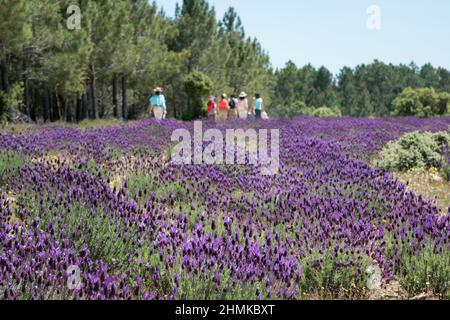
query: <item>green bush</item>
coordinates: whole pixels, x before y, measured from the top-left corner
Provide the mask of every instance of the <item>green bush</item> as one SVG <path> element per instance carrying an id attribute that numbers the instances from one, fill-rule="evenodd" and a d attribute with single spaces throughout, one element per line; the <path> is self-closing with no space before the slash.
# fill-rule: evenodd
<path id="1" fill-rule="evenodd" d="M 8 111 L 12 109 L 20 110 L 23 106 L 23 96 L 24 88 L 22 82 L 17 82 L 12 86 L 8 92 L 0 91 L 0 124 L 6 123 L 8 120 Z"/>
<path id="2" fill-rule="evenodd" d="M 446 148 L 450 145 L 450 128 L 449 131 L 445 132 L 440 132 L 434 133 L 433 137 L 434 139 L 438 144 L 441 149 Z"/>
<path id="3" fill-rule="evenodd" d="M 317 107 L 308 106 L 302 101 L 297 101 L 292 103 L 284 105 L 279 104 L 274 106 L 270 110 L 271 114 L 277 117 L 293 119 L 296 116 L 304 115 L 305 116 L 328 117 L 338 117 L 342 116 L 340 109 L 337 107 L 330 108 L 325 106 L 317 108 Z"/>
<path id="4" fill-rule="evenodd" d="M 438 139 L 442 140 L 441 141 L 443 153 L 442 160 L 442 164 L 440 172 L 441 175 L 445 180 L 450 182 L 450 144 L 448 140 L 445 140 L 445 134 L 444 137 Z M 449 137 L 450 135 L 450 127 L 447 133 L 447 137 Z"/>
<path id="5" fill-rule="evenodd" d="M 395 109 L 393 113 L 394 116 L 408 116 L 429 117 L 447 114 L 450 110 L 449 108 L 450 104 L 450 94 L 445 92 L 438 92 L 431 88 L 423 88 L 413 89 L 409 87 L 403 90 L 403 91 L 393 102 Z"/>
<path id="6" fill-rule="evenodd" d="M 292 119 L 293 118 L 300 115 L 311 115 L 313 108 L 307 107 L 305 103 L 302 101 L 296 101 L 296 102 L 281 104 L 276 104 L 271 107 L 270 110 L 271 115 L 275 116 L 275 117 Z"/>
<path id="7" fill-rule="evenodd" d="M 445 180 L 450 182 L 450 164 L 448 163 L 444 163 L 441 168 L 440 173 L 441 175 Z"/>
<path id="8" fill-rule="evenodd" d="M 434 133 L 424 132 L 414 132 L 406 134 L 396 141 L 388 142 L 381 152 L 376 165 L 382 168 L 390 170 L 408 170 L 414 168 L 420 168 L 441 167 L 442 155 L 442 150 L 445 144 L 450 143 L 450 134 L 445 132 Z"/>
<path id="9" fill-rule="evenodd" d="M 211 79 L 205 74 L 201 72 L 195 71 L 190 74 L 186 76 L 183 82 L 184 87 L 184 91 L 188 98 L 188 106 L 187 111 L 183 114 L 182 118 L 187 121 L 195 119 L 205 114 L 204 99 L 207 94 L 211 91 L 213 87 L 213 83 Z"/>
<path id="10" fill-rule="evenodd" d="M 318 117 L 338 117 L 342 116 L 341 112 L 338 108 L 320 107 L 318 108 L 313 110 L 312 115 Z"/>

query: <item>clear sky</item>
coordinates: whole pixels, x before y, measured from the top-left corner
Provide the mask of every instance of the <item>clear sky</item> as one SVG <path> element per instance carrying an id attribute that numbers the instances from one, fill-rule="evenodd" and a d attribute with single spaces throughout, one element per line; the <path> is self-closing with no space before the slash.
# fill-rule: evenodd
<path id="1" fill-rule="evenodd" d="M 376 59 L 395 64 L 415 62 L 420 65 L 430 62 L 435 66 L 441 66 L 450 69 L 450 0 L 289 0 L 208 0 L 216 9 L 217 16 L 221 18 L 228 7 L 233 6 L 241 16 L 247 35 L 258 38 L 264 48 L 270 55 L 273 66 L 277 68 L 284 66 L 287 61 L 291 60 L 300 66 L 310 63 L 317 67 L 323 65 L 336 74 L 343 66 L 355 66 L 361 63 L 369 63 Z M 380 10 L 380 29 L 369 29 L 367 23 L 369 19 L 376 22 L 376 15 L 366 13 L 370 5 L 376 5 Z M 173 16 L 176 2 L 182 3 L 182 0 L 155 0 L 163 8 L 169 16 Z"/>

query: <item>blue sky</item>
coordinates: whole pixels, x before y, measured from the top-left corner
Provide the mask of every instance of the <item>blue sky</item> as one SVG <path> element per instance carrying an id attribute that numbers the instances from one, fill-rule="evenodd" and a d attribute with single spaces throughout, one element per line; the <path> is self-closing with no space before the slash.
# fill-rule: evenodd
<path id="1" fill-rule="evenodd" d="M 269 54 L 274 67 L 282 67 L 290 59 L 300 66 L 310 63 L 317 67 L 323 65 L 336 74 L 343 66 L 355 66 L 361 63 L 369 63 L 375 59 L 394 64 L 415 62 L 419 65 L 430 62 L 435 66 L 441 66 L 450 69 L 450 1 L 446 0 L 339 0 L 213 0 L 209 0 L 210 4 L 214 5 L 217 15 L 221 18 L 228 7 L 235 7 L 242 19 L 247 35 L 256 37 Z M 368 15 L 367 10 L 370 5 L 377 5 L 381 11 L 381 30 L 370 30 L 367 26 Z M 173 16 L 176 2 L 182 3 L 182 0 L 156 0 L 159 5 L 163 7 L 169 16 Z"/>

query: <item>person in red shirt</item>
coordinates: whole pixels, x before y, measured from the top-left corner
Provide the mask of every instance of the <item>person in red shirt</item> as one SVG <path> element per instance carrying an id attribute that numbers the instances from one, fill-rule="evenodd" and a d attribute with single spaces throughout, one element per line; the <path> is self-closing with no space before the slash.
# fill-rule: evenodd
<path id="1" fill-rule="evenodd" d="M 227 120 L 228 116 L 229 106 L 229 102 L 226 94 L 222 94 L 221 99 L 218 104 L 219 114 L 219 118 L 222 122 L 223 121 Z"/>
<path id="2" fill-rule="evenodd" d="M 209 99 L 209 101 L 207 105 L 208 118 L 213 120 L 215 119 L 216 109 L 216 105 L 215 98 L 214 96 L 210 96 Z"/>

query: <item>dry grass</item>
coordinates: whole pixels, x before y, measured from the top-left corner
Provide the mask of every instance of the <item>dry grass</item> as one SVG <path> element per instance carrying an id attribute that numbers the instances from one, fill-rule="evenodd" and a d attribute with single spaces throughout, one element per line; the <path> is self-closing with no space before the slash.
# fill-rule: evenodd
<path id="1" fill-rule="evenodd" d="M 76 124 L 73 124 L 61 121 L 53 122 L 50 124 L 60 126 L 74 126 L 82 130 L 86 130 L 104 127 L 114 126 L 124 124 L 125 122 L 121 120 L 117 119 L 98 119 L 96 120 L 84 120 Z M 8 124 L 0 126 L 0 133 L 20 134 L 24 132 L 38 128 L 41 123 L 36 124 L 34 123 L 32 124 Z M 127 124 L 131 124 L 135 121 L 128 121 Z"/>
<path id="2" fill-rule="evenodd" d="M 426 199 L 433 201 L 438 207 L 442 209 L 444 214 L 448 212 L 450 205 L 450 183 L 441 178 L 438 173 L 427 171 L 410 171 L 406 172 L 400 172 L 394 173 L 394 176 L 404 183 L 408 183 L 407 188 L 412 191 L 423 196 Z"/>
<path id="3" fill-rule="evenodd" d="M 78 123 L 76 126 L 81 129 L 86 130 L 104 127 L 115 126 L 120 125 L 125 123 L 124 121 L 117 119 L 99 119 L 95 120 L 84 120 Z M 127 124 L 131 124 L 134 122 L 132 121 L 128 121 Z"/>
<path id="4" fill-rule="evenodd" d="M 8 125 L 4 125 L 0 126 L 0 133 L 20 134 L 34 127 L 34 124 L 6 124 Z"/>

